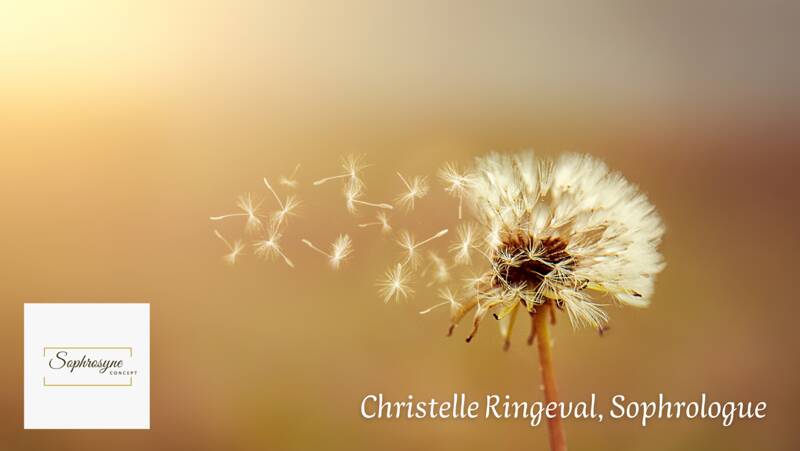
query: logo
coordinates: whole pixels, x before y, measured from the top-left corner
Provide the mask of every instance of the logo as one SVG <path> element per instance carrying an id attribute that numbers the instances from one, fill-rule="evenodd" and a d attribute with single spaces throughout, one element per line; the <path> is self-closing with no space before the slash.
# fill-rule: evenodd
<path id="1" fill-rule="evenodd" d="M 30 303 L 24 305 L 24 425 L 25 429 L 149 429 L 150 313 L 149 304 L 137 303 Z"/>
<path id="2" fill-rule="evenodd" d="M 42 349 L 49 370 L 43 378 L 43 386 L 48 387 L 103 387 L 116 386 L 120 387 L 133 386 L 134 377 L 139 372 L 134 368 L 133 347 L 95 346 L 84 347 L 76 346 L 47 346 Z"/>

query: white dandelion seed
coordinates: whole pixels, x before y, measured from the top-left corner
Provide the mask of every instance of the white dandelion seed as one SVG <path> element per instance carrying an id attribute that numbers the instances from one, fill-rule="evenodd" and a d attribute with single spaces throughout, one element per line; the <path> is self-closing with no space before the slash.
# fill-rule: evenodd
<path id="1" fill-rule="evenodd" d="M 423 198 L 428 192 L 429 188 L 425 177 L 419 176 L 412 178 L 410 183 L 406 179 L 399 171 L 397 174 L 402 181 L 406 188 L 406 191 L 397 197 L 396 203 L 410 211 L 414 209 L 415 205 L 415 200 Z"/>
<path id="2" fill-rule="evenodd" d="M 268 190 L 270 191 L 280 207 L 272 216 L 272 228 L 277 231 L 289 216 L 296 215 L 295 211 L 300 204 L 300 202 L 295 196 L 291 195 L 286 197 L 285 201 L 282 201 L 266 177 L 264 177 L 263 181 Z"/>
<path id="3" fill-rule="evenodd" d="M 282 235 L 275 230 L 273 230 L 265 239 L 254 242 L 253 245 L 255 249 L 254 253 L 258 256 L 267 260 L 272 260 L 279 257 L 290 267 L 294 268 L 294 264 L 284 253 L 281 248 L 279 241 Z"/>
<path id="4" fill-rule="evenodd" d="M 463 279 L 463 287 L 471 292 L 474 292 L 474 297 L 478 297 L 481 287 L 487 283 L 487 278 L 486 274 L 477 274 Z"/>
<path id="5" fill-rule="evenodd" d="M 324 251 L 316 246 L 310 241 L 306 239 L 300 240 L 309 247 L 319 253 L 327 257 L 330 264 L 334 269 L 338 269 L 344 259 L 348 257 L 353 252 L 351 238 L 346 234 L 341 234 L 331 245 L 331 252 L 329 253 Z"/>
<path id="6" fill-rule="evenodd" d="M 387 214 L 383 211 L 378 211 L 376 215 L 377 221 L 359 224 L 358 223 L 358 227 L 364 228 L 374 226 L 381 226 L 381 232 L 385 234 L 390 232 L 393 229 L 389 223 Z"/>
<path id="7" fill-rule="evenodd" d="M 420 315 L 425 315 L 438 308 L 444 306 L 449 306 L 449 309 L 451 317 L 457 315 L 463 308 L 462 304 L 458 300 L 456 295 L 448 286 L 439 290 L 439 298 L 444 300 L 444 301 L 419 312 Z"/>
<path id="8" fill-rule="evenodd" d="M 363 194 L 363 187 L 351 184 L 348 184 L 345 188 L 345 195 L 347 208 L 349 212 L 354 213 L 356 212 L 359 205 L 383 209 L 393 209 L 393 206 L 387 203 L 376 203 L 364 201 L 360 199 Z"/>
<path id="9" fill-rule="evenodd" d="M 279 184 L 280 184 L 293 189 L 297 187 L 298 183 L 295 177 L 301 165 L 297 164 L 289 176 L 281 176 L 279 179 Z"/>
<path id="10" fill-rule="evenodd" d="M 469 174 L 459 172 L 457 165 L 453 163 L 447 163 L 439 172 L 439 176 L 445 185 L 445 191 L 449 193 L 452 196 L 457 197 L 459 202 L 458 207 L 458 219 L 462 219 L 462 209 L 463 199 L 473 180 Z"/>
<path id="11" fill-rule="evenodd" d="M 448 229 L 443 229 L 430 237 L 420 242 L 416 242 L 413 236 L 410 232 L 406 231 L 401 232 L 398 240 L 396 241 L 400 246 L 405 254 L 405 258 L 403 264 L 409 264 L 412 268 L 416 268 L 418 266 L 420 257 L 417 251 L 417 248 L 431 241 L 441 237 L 448 233 Z"/>
<path id="12" fill-rule="evenodd" d="M 279 228 L 281 225 L 286 223 L 288 217 L 296 215 L 296 211 L 301 203 L 295 196 L 287 196 L 281 207 L 278 211 L 274 212 L 272 216 L 272 220 L 273 228 Z"/>
<path id="13" fill-rule="evenodd" d="M 380 280 L 377 285 L 379 288 L 379 293 L 383 298 L 384 302 L 387 303 L 393 298 L 398 302 L 401 298 L 405 299 L 414 294 L 414 290 L 410 286 L 411 279 L 409 274 L 405 272 L 403 264 L 399 263 L 396 266 L 386 271 L 384 279 Z"/>
<path id="14" fill-rule="evenodd" d="M 436 253 L 430 250 L 429 255 L 430 263 L 423 273 L 427 273 L 429 269 L 431 272 L 431 279 L 427 286 L 429 287 L 435 284 L 441 284 L 450 280 L 450 268 L 445 260 Z"/>
<path id="15" fill-rule="evenodd" d="M 214 233 L 226 246 L 230 252 L 223 256 L 223 260 L 227 263 L 231 265 L 235 264 L 237 259 L 243 252 L 244 246 L 241 240 L 237 240 L 232 244 L 226 239 L 223 237 L 219 231 L 215 229 Z"/>
<path id="16" fill-rule="evenodd" d="M 337 175 L 317 180 L 313 182 L 313 186 L 318 186 L 332 180 L 341 179 L 347 179 L 346 185 L 354 187 L 359 189 L 363 188 L 363 183 L 360 177 L 360 172 L 364 169 L 371 166 L 364 161 L 364 155 L 354 155 L 350 154 L 342 158 L 341 162 L 341 166 L 344 172 Z"/>
<path id="17" fill-rule="evenodd" d="M 451 253 L 454 253 L 454 260 L 457 265 L 461 264 L 468 265 L 472 262 L 471 252 L 476 245 L 476 230 L 474 224 L 467 222 L 469 223 L 460 224 L 457 229 L 458 241 L 452 244 L 449 249 Z"/>
<path id="18" fill-rule="evenodd" d="M 233 217 L 246 217 L 246 230 L 252 232 L 259 230 L 263 224 L 258 213 L 258 209 L 262 203 L 254 204 L 250 193 L 247 193 L 240 196 L 237 200 L 237 205 L 243 212 L 210 217 L 210 220 L 217 221 Z"/>

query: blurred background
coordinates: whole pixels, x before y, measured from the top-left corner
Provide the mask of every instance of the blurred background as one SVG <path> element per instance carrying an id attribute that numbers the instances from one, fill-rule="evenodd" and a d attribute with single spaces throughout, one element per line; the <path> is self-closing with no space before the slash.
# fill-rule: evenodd
<path id="1" fill-rule="evenodd" d="M 795 281 L 797 264 L 800 74 L 796 51 L 800 10 L 795 2 L 290 2 L 0 2 L 0 266 L 0 450 L 196 449 L 546 449 L 547 428 L 530 428 L 525 421 L 367 421 L 359 418 L 360 401 L 367 394 L 446 398 L 459 391 L 477 399 L 495 392 L 521 399 L 540 399 L 537 356 L 524 342 L 528 325 L 521 323 L 509 352 L 504 353 L 495 325 L 488 320 L 472 344 L 464 343 L 465 326 L 446 339 L 447 312 L 417 313 L 438 300 L 418 282 L 418 295 L 407 302 L 383 304 L 374 285 L 398 250 L 389 238 L 354 225 L 372 219 L 373 211 L 347 214 L 337 184 L 312 187 L 310 181 L 337 173 L 340 155 L 363 152 L 373 165 L 364 174 L 370 200 L 389 201 L 403 189 L 394 172 L 433 176 L 445 161 L 467 162 L 484 152 L 533 149 L 546 156 L 577 150 L 598 156 L 642 187 L 661 212 L 668 230 L 662 249 L 668 265 L 658 280 L 650 309 L 611 309 L 611 332 L 602 338 L 562 321 L 556 328 L 555 362 L 563 399 L 584 399 L 594 391 L 603 402 L 616 393 L 647 401 L 660 394 L 691 401 L 704 392 L 715 399 L 768 401 L 767 419 L 722 427 L 718 421 L 661 420 L 644 429 L 635 422 L 566 421 L 567 440 L 572 450 L 795 450 L 800 444 L 796 424 L 799 403 Z M 22 304 L 47 301 L 147 301 L 152 311 L 151 431 L 23 431 Z M 248 191 L 273 209 L 260 178 L 288 175 L 297 163 L 302 215 L 292 218 L 282 243 L 297 267 L 255 260 L 250 248 L 234 268 L 221 263 L 224 246 L 211 232 L 216 227 L 230 239 L 242 236 L 242 222 L 210 223 L 208 216 L 235 211 L 235 196 Z M 414 213 L 394 215 L 394 228 L 412 228 L 420 237 L 456 223 L 456 204 L 436 181 Z M 323 246 L 343 231 L 351 234 L 356 252 L 338 273 L 298 240 L 305 237 Z"/>

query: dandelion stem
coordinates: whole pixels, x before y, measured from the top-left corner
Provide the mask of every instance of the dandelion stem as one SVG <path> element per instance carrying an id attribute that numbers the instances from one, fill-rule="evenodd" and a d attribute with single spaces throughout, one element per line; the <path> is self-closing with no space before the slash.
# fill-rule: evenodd
<path id="1" fill-rule="evenodd" d="M 542 383 L 546 403 L 558 402 L 558 397 L 552 360 L 552 347 L 548 314 L 548 310 L 552 309 L 552 302 L 547 302 L 539 307 L 534 315 L 534 322 L 536 333 L 536 338 L 538 349 Z M 548 418 L 548 427 L 551 451 L 566 451 L 567 448 L 563 428 L 562 419 L 557 415 L 552 418 Z"/>

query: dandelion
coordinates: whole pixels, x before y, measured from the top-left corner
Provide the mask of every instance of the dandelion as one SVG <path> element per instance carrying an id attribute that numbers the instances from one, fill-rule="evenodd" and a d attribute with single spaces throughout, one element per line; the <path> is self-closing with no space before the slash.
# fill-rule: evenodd
<path id="1" fill-rule="evenodd" d="M 283 252 L 279 242 L 281 235 L 277 230 L 272 230 L 266 238 L 260 241 L 256 241 L 253 245 L 255 249 L 254 253 L 258 256 L 267 260 L 272 260 L 278 257 L 282 258 L 289 267 L 294 268 L 294 264 Z"/>
<path id="2" fill-rule="evenodd" d="M 358 205 L 384 209 L 393 209 L 393 206 L 387 203 L 375 203 L 364 201 L 360 199 L 363 194 L 362 187 L 352 184 L 350 184 L 345 187 L 345 193 L 347 209 L 352 213 L 356 213 Z"/>
<path id="3" fill-rule="evenodd" d="M 474 225 L 471 223 L 460 224 L 457 230 L 458 241 L 452 244 L 449 249 L 451 253 L 455 253 L 454 260 L 457 265 L 460 264 L 469 265 L 472 261 L 471 251 L 476 247 L 476 231 Z"/>
<path id="4" fill-rule="evenodd" d="M 240 196 L 237 200 L 237 205 L 243 212 L 210 217 L 210 220 L 217 221 L 232 217 L 246 217 L 246 230 L 253 232 L 256 231 L 262 227 L 262 222 L 258 213 L 259 204 L 254 204 L 250 193 L 247 193 Z"/>
<path id="5" fill-rule="evenodd" d="M 396 241 L 403 250 L 405 257 L 403 264 L 409 264 L 412 268 L 416 268 L 418 266 L 420 257 L 417 251 L 417 248 L 431 241 L 441 237 L 448 233 L 448 229 L 443 229 L 432 236 L 420 242 L 416 242 L 413 236 L 410 232 L 406 231 L 401 232 L 399 239 Z"/>
<path id="6" fill-rule="evenodd" d="M 452 196 L 457 197 L 459 201 L 458 208 L 458 220 L 462 219 L 462 209 L 463 199 L 472 181 L 470 174 L 459 172 L 458 168 L 455 164 L 447 163 L 439 172 L 439 176 L 445 185 L 445 191 L 449 193 Z"/>
<path id="7" fill-rule="evenodd" d="M 374 226 L 381 226 L 381 232 L 385 234 L 390 232 L 392 229 L 391 225 L 389 224 L 387 214 L 383 211 L 379 211 L 376 215 L 377 221 L 373 222 L 358 224 L 358 227 L 364 228 Z"/>
<path id="8" fill-rule="evenodd" d="M 298 171 L 301 165 L 297 164 L 292 172 L 289 176 L 282 176 L 278 179 L 280 184 L 288 187 L 293 189 L 297 187 L 298 182 L 295 178 Z"/>
<path id="9" fill-rule="evenodd" d="M 334 269 L 338 269 L 340 266 L 342 261 L 353 252 L 351 238 L 346 234 L 341 234 L 331 245 L 331 252 L 329 253 L 324 251 L 316 246 L 310 241 L 306 239 L 302 239 L 301 241 L 315 251 L 327 257 L 330 264 Z"/>
<path id="10" fill-rule="evenodd" d="M 397 302 L 401 297 L 404 299 L 414 294 L 414 290 L 409 286 L 410 282 L 410 275 L 405 272 L 403 264 L 399 263 L 396 266 L 386 271 L 384 279 L 377 284 L 379 288 L 379 293 L 387 304 L 393 297 Z"/>
<path id="11" fill-rule="evenodd" d="M 359 190 L 363 188 L 363 183 L 360 177 L 360 172 L 370 165 L 364 162 L 364 157 L 360 155 L 347 155 L 341 159 L 341 167 L 344 172 L 340 174 L 313 181 L 313 186 L 318 186 L 332 180 L 341 179 L 347 179 L 346 186 L 356 188 Z"/>
<path id="12" fill-rule="evenodd" d="M 481 274 L 468 282 L 476 296 L 464 304 L 458 322 L 468 310 L 475 309 L 472 329 L 466 341 L 470 341 L 489 312 L 500 322 L 505 348 L 509 345 L 515 319 L 522 308 L 530 316 L 537 344 L 546 402 L 558 402 L 552 363 L 550 327 L 558 311 L 565 312 L 574 327 L 587 326 L 603 330 L 608 320 L 602 300 L 642 307 L 649 304 L 656 275 L 665 267 L 657 248 L 665 231 L 661 220 L 647 197 L 621 175 L 611 171 L 601 161 L 585 155 L 565 155 L 554 161 L 536 160 L 531 152 L 512 156 L 495 154 L 476 159 L 476 166 L 464 188 L 458 186 L 455 168 L 443 170 L 442 178 L 453 181 L 451 193 L 464 193 L 475 212 L 484 240 L 485 265 Z M 551 449 L 562 451 L 566 448 L 560 417 L 548 419 Z M 464 237 L 455 249 L 456 253 L 469 247 Z"/>
<path id="13" fill-rule="evenodd" d="M 554 162 L 534 160 L 532 153 L 512 157 L 493 154 L 479 160 L 469 194 L 479 220 L 485 227 L 489 268 L 485 275 L 485 291 L 490 289 L 508 293 L 518 291 L 519 299 L 529 312 L 553 300 L 558 309 L 566 311 L 574 327 L 584 325 L 597 328 L 607 322 L 607 317 L 597 299 L 605 295 L 622 304 L 646 306 L 652 293 L 654 277 L 664 266 L 657 248 L 663 233 L 661 220 L 645 196 L 620 175 L 612 172 L 600 161 L 584 155 L 567 155 Z M 508 304 L 507 300 L 489 296 L 490 305 Z"/>
<path id="14" fill-rule="evenodd" d="M 285 201 L 282 201 L 266 177 L 264 177 L 263 181 L 268 190 L 270 191 L 280 207 L 281 208 L 272 215 L 272 228 L 277 231 L 285 221 L 287 217 L 295 214 L 295 211 L 300 204 L 300 201 L 296 199 L 296 197 L 291 195 L 286 197 Z"/>
<path id="15" fill-rule="evenodd" d="M 237 240 L 232 244 L 226 239 L 223 237 L 219 231 L 215 229 L 214 233 L 226 246 L 230 252 L 223 257 L 223 261 L 231 265 L 235 264 L 238 257 L 243 252 L 244 246 L 241 240 Z"/>
<path id="16" fill-rule="evenodd" d="M 415 199 L 420 199 L 428 193 L 429 188 L 425 177 L 415 176 L 409 183 L 401 173 L 397 172 L 397 174 L 406 187 L 406 191 L 398 197 L 396 201 L 399 205 L 404 207 L 409 211 L 414 209 L 415 203 Z"/>

